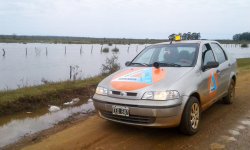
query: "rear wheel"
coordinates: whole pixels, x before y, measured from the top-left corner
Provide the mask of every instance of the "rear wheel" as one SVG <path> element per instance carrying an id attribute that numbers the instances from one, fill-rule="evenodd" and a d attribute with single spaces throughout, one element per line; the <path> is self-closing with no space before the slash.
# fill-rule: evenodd
<path id="1" fill-rule="evenodd" d="M 232 104 L 234 99 L 235 99 L 235 82 L 232 78 L 232 82 L 231 80 L 228 90 L 228 92 L 227 97 L 226 95 L 223 99 L 223 103 L 228 104 Z"/>
<path id="2" fill-rule="evenodd" d="M 190 97 L 186 105 L 183 113 L 181 122 L 180 127 L 180 131 L 185 134 L 189 135 L 193 135 L 194 134 L 198 131 L 199 127 L 200 117 L 200 105 L 198 99 L 195 97 Z"/>

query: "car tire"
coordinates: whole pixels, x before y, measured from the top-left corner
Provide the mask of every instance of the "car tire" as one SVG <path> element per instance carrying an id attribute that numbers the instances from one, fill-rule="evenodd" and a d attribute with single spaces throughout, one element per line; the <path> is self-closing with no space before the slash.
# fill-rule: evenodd
<path id="1" fill-rule="evenodd" d="M 199 128 L 200 119 L 201 113 L 200 104 L 197 98 L 195 97 L 190 97 L 187 103 L 183 112 L 182 119 L 179 128 L 182 133 L 188 135 L 193 135 L 198 132 Z"/>
<path id="2" fill-rule="evenodd" d="M 232 79 L 229 86 L 228 90 L 228 94 L 224 97 L 223 98 L 223 103 L 226 104 L 232 104 L 235 97 L 235 81 Z"/>

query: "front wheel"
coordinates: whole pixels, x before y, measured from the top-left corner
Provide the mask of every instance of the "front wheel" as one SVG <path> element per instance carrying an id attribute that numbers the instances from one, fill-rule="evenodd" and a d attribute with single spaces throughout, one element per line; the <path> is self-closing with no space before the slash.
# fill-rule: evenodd
<path id="1" fill-rule="evenodd" d="M 180 131 L 185 134 L 189 135 L 193 135 L 193 134 L 197 133 L 197 132 L 199 128 L 200 116 L 201 116 L 200 105 L 198 99 L 195 97 L 190 97 L 186 105 L 183 113 L 181 122 L 180 127 Z"/>

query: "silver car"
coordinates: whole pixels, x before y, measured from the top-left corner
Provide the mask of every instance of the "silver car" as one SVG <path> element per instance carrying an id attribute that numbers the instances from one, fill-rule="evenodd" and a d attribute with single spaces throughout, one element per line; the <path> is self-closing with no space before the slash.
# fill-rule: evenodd
<path id="1" fill-rule="evenodd" d="M 192 40 L 190 41 L 177 41 L 155 44 L 146 48 L 140 53 L 130 62 L 126 62 L 126 67 L 109 76 L 100 82 L 93 97 L 94 105 L 100 117 L 112 121 L 132 125 L 155 127 L 175 127 L 179 126 L 180 130 L 185 134 L 192 135 L 198 131 L 200 122 L 201 112 L 209 107 L 218 100 L 222 99 L 225 104 L 231 104 L 234 98 L 237 75 L 237 64 L 236 59 L 232 58 L 222 47 L 218 42 L 205 40 Z"/>

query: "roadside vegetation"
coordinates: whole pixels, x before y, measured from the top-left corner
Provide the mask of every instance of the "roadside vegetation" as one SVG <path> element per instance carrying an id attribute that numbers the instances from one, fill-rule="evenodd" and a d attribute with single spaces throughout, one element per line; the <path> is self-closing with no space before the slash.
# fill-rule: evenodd
<path id="1" fill-rule="evenodd" d="M 85 98 L 90 97 L 93 93 L 97 84 L 105 77 L 103 76 L 99 76 L 95 77 L 83 80 L 68 81 L 62 82 L 52 83 L 48 83 L 43 85 L 30 87 L 21 88 L 16 90 L 5 91 L 1 91 L 0 94 L 0 116 L 17 112 L 25 110 L 31 110 L 35 109 L 39 107 L 50 105 L 59 105 L 72 98 L 78 97 L 82 98 L 87 97 Z"/>
<path id="2" fill-rule="evenodd" d="M 101 72 L 102 76 L 106 76 L 113 73 L 118 70 L 120 69 L 120 64 L 118 62 L 118 56 L 114 55 L 110 58 L 108 58 L 107 57 L 106 62 L 105 64 L 102 64 Z"/>
<path id="3" fill-rule="evenodd" d="M 238 68 L 240 71 L 245 70 L 249 70 L 250 68 L 250 58 L 241 58 L 243 59 L 239 59 L 237 60 L 238 66 Z"/>

